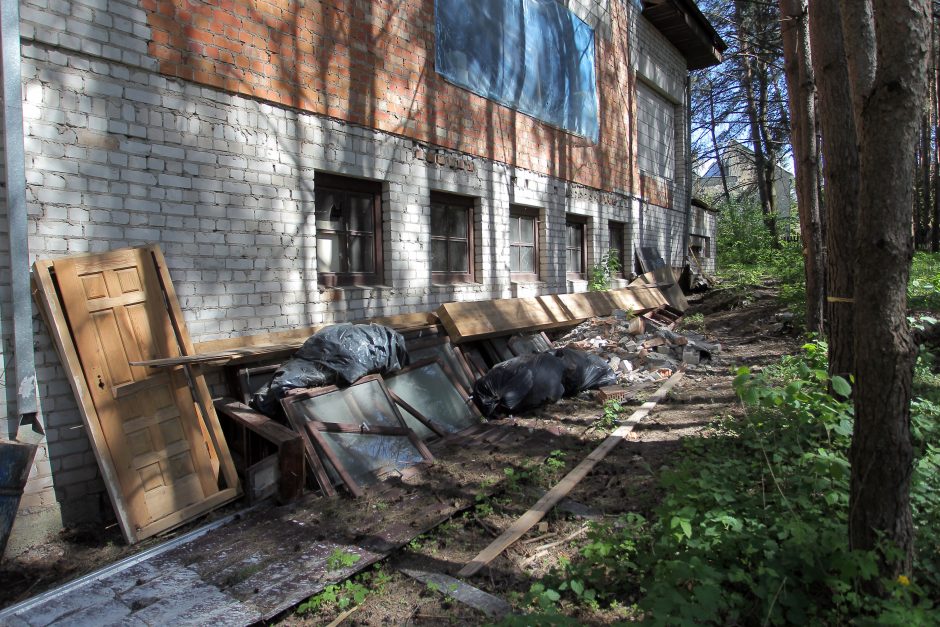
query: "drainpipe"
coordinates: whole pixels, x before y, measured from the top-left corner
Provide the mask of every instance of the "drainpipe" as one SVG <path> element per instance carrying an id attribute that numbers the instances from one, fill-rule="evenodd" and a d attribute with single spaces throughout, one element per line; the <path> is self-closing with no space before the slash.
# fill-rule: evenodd
<path id="1" fill-rule="evenodd" d="M 14 351 L 16 397 L 16 414 L 23 416 L 37 413 L 37 390 L 32 330 L 32 313 L 30 285 L 26 195 L 24 132 L 22 98 L 19 4 L 17 0 L 0 2 L 0 53 L 2 57 L 3 141 L 6 170 L 6 200 L 9 240 L 11 285 L 12 289 Z M 11 416 L 8 420 L 7 437 L 15 439 L 19 422 Z"/>
<path id="2" fill-rule="evenodd" d="M 685 154 L 686 170 L 685 175 L 686 183 L 685 196 L 684 200 L 686 205 L 686 224 L 683 236 L 683 247 L 682 256 L 684 268 L 689 266 L 689 252 L 690 234 L 692 223 L 692 153 L 691 149 L 692 127 L 691 72 L 687 72 L 685 84 L 686 100 L 686 139 Z"/>

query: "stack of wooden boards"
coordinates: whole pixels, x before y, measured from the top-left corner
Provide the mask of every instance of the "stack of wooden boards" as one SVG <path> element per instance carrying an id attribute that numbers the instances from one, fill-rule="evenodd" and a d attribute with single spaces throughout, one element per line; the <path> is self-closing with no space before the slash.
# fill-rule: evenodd
<path id="1" fill-rule="evenodd" d="M 33 274 L 34 290 L 69 377 L 124 536 L 130 544 L 190 520 L 236 498 L 244 488 L 252 501 L 274 495 L 283 503 L 299 497 L 305 485 L 305 465 L 322 493 L 331 495 L 340 484 L 356 496 L 372 481 L 434 461 L 424 442 L 473 428 L 482 418 L 469 398 L 474 380 L 505 358 L 551 348 L 549 340 L 540 331 L 568 326 L 621 309 L 638 313 L 669 308 L 682 312 L 687 305 L 669 269 L 663 268 L 640 278 L 627 288 L 605 292 L 444 304 L 433 314 L 410 314 L 370 320 L 395 328 L 404 334 L 413 365 L 395 373 L 365 377 L 351 386 L 296 390 L 282 401 L 289 427 L 253 411 L 247 404 L 253 386 L 269 378 L 278 364 L 321 326 L 192 345 L 162 253 L 156 245 L 47 261 L 36 261 Z M 232 398 L 211 399 L 202 369 L 224 366 L 230 375 Z"/>

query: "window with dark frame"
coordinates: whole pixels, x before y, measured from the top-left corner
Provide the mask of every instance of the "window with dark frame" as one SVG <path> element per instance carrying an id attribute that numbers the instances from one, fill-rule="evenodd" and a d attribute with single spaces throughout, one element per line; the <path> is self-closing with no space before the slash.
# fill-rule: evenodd
<path id="1" fill-rule="evenodd" d="M 431 259 L 432 281 L 442 283 L 472 282 L 474 278 L 472 258 L 473 250 L 473 230 L 472 226 L 473 206 L 473 199 L 464 197 L 441 193 L 431 193 Z"/>
<path id="2" fill-rule="evenodd" d="M 566 263 L 567 279 L 585 279 L 585 267 L 586 263 L 585 254 L 585 225 L 584 221 L 569 217 L 566 222 Z"/>
<path id="3" fill-rule="evenodd" d="M 627 258 L 625 248 L 625 232 L 626 226 L 623 222 L 608 221 L 609 233 L 609 251 L 616 253 L 618 261 L 621 269 L 612 275 L 616 278 L 623 278 L 625 263 Z"/>
<path id="4" fill-rule="evenodd" d="M 518 206 L 510 206 L 510 263 L 511 279 L 518 281 L 538 281 L 539 261 L 538 213 L 536 209 Z"/>
<path id="5" fill-rule="evenodd" d="M 317 232 L 317 262 L 318 282 L 327 287 L 343 285 L 365 285 L 382 283 L 382 273 L 381 183 L 327 174 L 316 173 L 315 178 L 315 221 Z"/>

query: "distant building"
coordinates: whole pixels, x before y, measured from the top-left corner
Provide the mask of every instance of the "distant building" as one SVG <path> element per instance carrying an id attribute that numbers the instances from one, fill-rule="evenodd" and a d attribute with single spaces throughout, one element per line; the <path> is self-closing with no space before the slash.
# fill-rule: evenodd
<path id="1" fill-rule="evenodd" d="M 722 158 L 728 190 L 733 200 L 758 199 L 756 176 L 755 157 L 752 150 L 739 142 L 731 142 L 723 151 Z M 780 233 L 787 234 L 789 227 L 789 220 L 794 202 L 794 175 L 777 164 L 774 180 L 774 190 L 779 220 L 787 225 Z M 694 183 L 694 194 L 712 200 L 719 198 L 725 193 L 717 160 L 709 168 L 705 174 Z"/>

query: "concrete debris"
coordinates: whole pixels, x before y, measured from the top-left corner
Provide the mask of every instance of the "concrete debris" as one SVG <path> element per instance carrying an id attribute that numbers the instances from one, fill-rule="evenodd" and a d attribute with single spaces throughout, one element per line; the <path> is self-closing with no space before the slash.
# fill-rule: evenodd
<path id="1" fill-rule="evenodd" d="M 668 377 L 684 363 L 686 367 L 703 368 L 721 349 L 720 343 L 708 341 L 706 337 L 698 333 L 676 331 L 654 320 L 639 318 L 644 324 L 635 324 L 636 319 L 616 310 L 612 316 L 591 319 L 582 323 L 557 340 L 554 346 L 568 346 L 593 353 L 604 359 L 617 374 L 619 384 L 632 384 L 658 380 Z"/>

